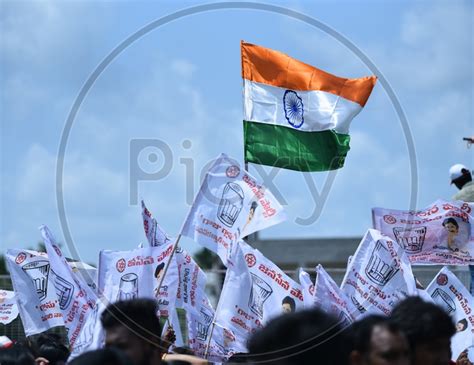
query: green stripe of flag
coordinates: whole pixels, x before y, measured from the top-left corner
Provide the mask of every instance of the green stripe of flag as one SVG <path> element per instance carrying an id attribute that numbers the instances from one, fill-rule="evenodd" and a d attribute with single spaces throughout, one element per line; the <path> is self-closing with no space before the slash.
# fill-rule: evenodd
<path id="1" fill-rule="evenodd" d="M 300 171 L 324 171 L 337 169 L 342 167 L 346 156 L 350 148 L 349 146 L 350 138 L 349 134 L 339 134 L 331 130 L 320 131 L 316 132 L 304 132 L 291 128 L 270 124 L 248 121 L 244 121 L 245 161 L 254 163 Z"/>

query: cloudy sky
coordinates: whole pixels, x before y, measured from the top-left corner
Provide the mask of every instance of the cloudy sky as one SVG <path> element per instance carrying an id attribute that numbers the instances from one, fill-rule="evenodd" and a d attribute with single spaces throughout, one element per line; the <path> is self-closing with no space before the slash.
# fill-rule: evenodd
<path id="1" fill-rule="evenodd" d="M 243 155 L 240 56 L 240 39 L 276 49 L 334 74 L 347 77 L 361 77 L 372 73 L 354 53 L 324 31 L 284 15 L 261 11 L 236 9 L 207 12 L 186 16 L 153 30 L 130 45 L 103 71 L 88 93 L 76 116 L 67 142 L 62 186 L 67 219 L 75 246 L 84 260 L 94 263 L 100 248 L 130 249 L 145 240 L 141 224 L 140 207 L 133 202 L 143 197 L 163 227 L 172 235 L 177 234 L 199 184 L 204 165 L 223 151 L 241 161 Z M 344 168 L 339 171 L 324 202 L 315 198 L 314 188 L 321 192 L 327 177 L 325 173 L 304 174 L 281 170 L 270 178 L 288 212 L 288 222 L 262 232 L 263 237 L 361 236 L 371 224 L 370 207 L 408 208 L 411 196 L 417 196 L 417 207 L 421 208 L 439 198 L 450 198 L 456 189 L 449 185 L 448 168 L 458 162 L 474 167 L 473 150 L 467 149 L 462 137 L 474 135 L 473 110 L 473 6 L 471 1 L 298 1 L 270 1 L 266 2 L 298 11 L 322 22 L 346 37 L 375 64 L 394 90 L 406 114 L 415 147 L 415 156 L 410 156 L 402 125 L 384 88 L 378 82 L 364 110 L 351 124 L 351 149 Z M 199 2 L 160 1 L 156 2 L 103 2 L 5 1 L 0 2 L 1 148 L 1 183 L 0 240 L 2 248 L 35 246 L 41 237 L 36 227 L 44 223 L 64 242 L 56 198 L 56 165 L 60 141 L 68 114 L 83 84 L 101 61 L 123 40 L 150 22 Z M 171 152 L 169 173 L 152 181 L 143 181 L 134 171 L 154 172 L 162 170 L 164 153 L 155 146 L 157 140 L 166 143 Z M 414 158 L 418 164 L 418 181 L 412 181 L 411 168 Z M 322 212 L 313 224 L 301 224 L 317 210 Z M 265 176 L 271 171 L 250 166 L 251 174 Z M 196 250 L 196 245 L 185 239 L 185 248 Z"/>

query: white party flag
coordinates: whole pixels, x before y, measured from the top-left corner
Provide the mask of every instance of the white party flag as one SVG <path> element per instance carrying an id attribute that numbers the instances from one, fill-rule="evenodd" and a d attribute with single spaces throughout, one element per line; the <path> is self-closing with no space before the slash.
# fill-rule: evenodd
<path id="1" fill-rule="evenodd" d="M 388 237 L 373 229 L 369 229 L 364 236 L 348 266 L 346 273 L 341 285 L 341 289 L 350 299 L 361 314 L 368 312 L 389 315 L 396 304 L 407 296 L 417 295 L 417 291 L 415 281 L 408 258 L 402 247 Z"/>
<path id="2" fill-rule="evenodd" d="M 165 334 L 170 326 L 174 331 L 176 339 L 173 344 L 173 347 L 180 347 L 185 346 L 181 330 L 181 328 L 178 315 L 176 309 L 171 309 L 168 318 L 163 327 L 162 334 L 162 338 Z"/>
<path id="3" fill-rule="evenodd" d="M 304 308 L 308 309 L 311 308 L 315 307 L 314 295 L 315 291 L 315 286 L 311 279 L 310 275 L 305 271 L 301 268 L 300 267 L 299 274 L 299 280 L 301 285 L 303 296 L 303 300 Z"/>
<path id="4" fill-rule="evenodd" d="M 443 308 L 453 319 L 456 324 L 456 334 L 451 338 L 452 360 L 456 361 L 461 352 L 470 346 L 474 346 L 474 317 L 473 313 L 474 305 L 474 297 L 468 291 L 459 279 L 448 269 L 448 268 L 443 267 L 426 289 L 429 294 L 435 303 Z"/>
<path id="5" fill-rule="evenodd" d="M 263 255 L 260 251 L 253 248 L 242 240 L 239 244 L 245 259 L 247 267 L 252 279 L 253 298 L 248 301 L 251 302 L 251 308 L 254 314 L 258 315 L 260 320 L 265 324 L 271 319 L 284 313 L 291 312 L 304 308 L 304 302 L 302 289 L 301 285 L 292 279 L 286 274 L 275 264 Z"/>
<path id="6" fill-rule="evenodd" d="M 53 282 L 57 295 L 59 307 L 63 315 L 64 323 L 67 331 L 71 352 L 77 355 L 88 348 L 88 338 L 81 338 L 87 343 L 76 343 L 88 317 L 93 314 L 97 297 L 94 291 L 81 278 L 74 274 L 72 270 L 50 231 L 47 226 L 43 225 L 38 229 L 40 229 L 49 259 L 51 272 L 53 276 Z"/>
<path id="7" fill-rule="evenodd" d="M 96 268 L 84 262 L 78 261 L 68 261 L 68 263 L 74 273 L 85 281 L 88 286 L 95 292 L 97 291 L 97 278 L 98 272 Z"/>
<path id="8" fill-rule="evenodd" d="M 176 262 L 173 256 L 173 260 L 169 267 L 160 289 L 157 289 L 167 263 L 174 249 L 174 242 L 166 245 L 136 249 L 128 251 L 116 251 L 104 250 L 100 252 L 99 265 L 99 293 L 101 293 L 111 302 L 130 299 L 141 298 L 153 298 L 158 300 L 159 307 L 161 316 L 168 317 L 170 309 L 174 307 L 174 303 L 179 280 Z"/>
<path id="9" fill-rule="evenodd" d="M 192 239 L 203 246 L 218 254 L 225 266 L 228 258 L 228 252 L 238 240 L 255 232 L 279 223 L 286 219 L 283 209 L 272 193 L 253 177 L 240 167 L 239 163 L 222 153 L 214 162 L 207 172 L 203 182 L 183 226 L 182 234 Z"/>
<path id="10" fill-rule="evenodd" d="M 316 266 L 316 281 L 314 299 L 316 306 L 325 312 L 333 315 L 338 318 L 342 325 L 349 326 L 360 314 L 359 312 L 352 302 L 347 296 L 337 285 L 334 281 L 321 265 Z"/>
<path id="11" fill-rule="evenodd" d="M 374 227 L 400 244 L 408 255 L 411 263 L 431 265 L 435 264 L 458 265 L 474 265 L 474 217 L 472 213 L 474 204 L 458 201 L 437 200 L 421 211 L 408 211 L 380 208 L 373 208 L 372 211 Z"/>
<path id="12" fill-rule="evenodd" d="M 6 253 L 6 260 L 11 277 L 21 319 L 24 327 L 25 335 L 30 336 L 43 332 L 53 327 L 64 325 L 63 316 L 59 306 L 60 304 L 54 284 L 55 275 L 51 271 L 50 263 L 47 254 L 30 250 L 14 249 L 9 249 Z"/>
<path id="13" fill-rule="evenodd" d="M 247 352 L 246 340 L 259 329 L 264 327 L 261 318 L 261 313 L 263 309 L 256 313 L 250 307 L 263 306 L 263 302 L 267 299 L 267 293 L 253 292 L 253 281 L 242 251 L 239 244 L 228 264 L 226 275 L 224 283 L 219 301 L 216 318 L 216 326 L 229 329 L 236 340 L 234 344 L 235 352 Z M 257 304 L 252 304 L 257 301 Z"/>
<path id="14" fill-rule="evenodd" d="M 16 301 L 15 294 L 13 291 L 1 290 L 0 288 L 0 323 L 5 325 L 10 323 L 17 318 L 19 313 L 18 308 Z"/>
<path id="15" fill-rule="evenodd" d="M 210 307 L 212 307 L 205 291 L 207 280 L 206 274 L 204 272 L 194 260 L 185 250 L 178 248 L 176 252 L 176 259 L 179 276 L 179 285 L 176 297 L 176 307 L 181 308 L 189 312 L 199 313 L 200 311 L 201 303 L 204 303 Z"/>
<path id="16" fill-rule="evenodd" d="M 147 208 L 143 200 L 141 201 L 142 211 L 142 215 L 143 223 L 145 234 L 150 245 L 151 246 L 160 246 L 169 243 L 174 240 L 166 234 L 166 233 L 157 222 L 155 218 L 153 217 L 151 213 Z"/>

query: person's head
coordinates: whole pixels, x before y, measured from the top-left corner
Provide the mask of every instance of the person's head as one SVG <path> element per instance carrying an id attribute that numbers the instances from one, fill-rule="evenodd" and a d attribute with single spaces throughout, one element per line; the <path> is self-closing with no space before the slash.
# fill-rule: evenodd
<path id="1" fill-rule="evenodd" d="M 269 322 L 267 326 L 253 334 L 250 339 L 248 345 L 251 359 L 256 362 L 263 361 L 277 365 L 290 365 L 294 364 L 303 365 L 307 364 L 342 365 L 347 364 L 348 352 L 347 331 L 340 325 L 338 319 L 325 313 L 318 309 L 313 309 L 292 313 L 278 317 Z"/>
<path id="2" fill-rule="evenodd" d="M 164 269 L 165 264 L 163 262 L 158 265 L 157 266 L 155 270 L 154 277 L 158 280 L 159 280 Z"/>
<path id="3" fill-rule="evenodd" d="M 48 360 L 48 364 L 53 365 L 61 365 L 65 364 L 68 358 L 70 353 L 67 347 L 63 344 L 60 336 L 55 334 L 49 333 L 51 334 L 42 334 L 36 339 L 35 344 L 36 353 L 37 357 L 44 358 Z"/>
<path id="4" fill-rule="evenodd" d="M 256 209 L 258 205 L 259 204 L 255 201 L 254 200 L 251 204 L 250 210 L 249 213 L 249 219 L 250 221 L 253 217 L 255 213 Z"/>
<path id="5" fill-rule="evenodd" d="M 450 233 L 455 234 L 457 234 L 459 230 L 459 226 L 456 220 L 452 217 L 449 217 L 445 219 L 442 224 L 445 229 Z"/>
<path id="6" fill-rule="evenodd" d="M 130 358 L 134 365 L 139 365 L 158 364 L 161 357 L 162 350 L 160 337 L 161 331 L 161 327 L 157 314 L 158 308 L 155 300 L 148 299 L 132 299 L 134 300 L 119 301 L 108 306 L 101 316 L 101 322 L 106 334 L 105 339 L 105 346 L 117 348 L 125 352 Z"/>
<path id="7" fill-rule="evenodd" d="M 420 297 L 409 297 L 396 305 L 392 312 L 391 316 L 392 320 L 396 323 L 407 338 L 410 349 L 410 354 L 413 364 L 438 365 L 449 363 L 451 355 L 450 341 L 455 332 L 455 326 L 450 316 L 440 307 L 432 303 L 425 302 Z"/>
<path id="8" fill-rule="evenodd" d="M 0 365 L 35 365 L 35 359 L 33 355 L 30 351 L 29 348 L 20 344 L 15 344 L 7 348 L 0 349 Z"/>
<path id="9" fill-rule="evenodd" d="M 468 326 L 468 323 L 466 318 L 464 318 L 460 320 L 456 323 L 456 332 L 462 332 L 466 330 Z"/>
<path id="10" fill-rule="evenodd" d="M 249 356 L 247 353 L 236 353 L 234 354 L 228 358 L 226 364 L 231 364 L 246 363 L 250 361 Z"/>
<path id="11" fill-rule="evenodd" d="M 350 355 L 350 359 L 351 365 L 409 365 L 410 361 L 409 355 L 408 344 L 405 337 L 398 327 L 387 317 L 375 315 L 369 315 L 358 321 L 352 325 L 352 351 Z"/>
<path id="12" fill-rule="evenodd" d="M 459 164 L 455 164 L 450 168 L 449 172 L 450 174 L 451 184 L 455 184 L 455 185 L 458 189 L 462 189 L 463 186 L 467 183 L 471 181 L 472 181 L 472 176 L 470 171 L 463 165 Z"/>
<path id="13" fill-rule="evenodd" d="M 124 353 L 117 349 L 109 348 L 104 349 L 96 350 L 82 354 L 70 362 L 69 365 L 132 365 L 131 361 Z"/>
<path id="14" fill-rule="evenodd" d="M 172 349 L 172 353 L 177 354 L 190 355 L 194 355 L 194 351 L 190 348 L 187 346 L 183 346 L 179 347 L 175 347 Z"/>
<path id="15" fill-rule="evenodd" d="M 286 296 L 282 301 L 282 313 L 291 313 L 295 312 L 295 305 L 296 307 L 295 301 L 294 299 L 288 296 Z"/>

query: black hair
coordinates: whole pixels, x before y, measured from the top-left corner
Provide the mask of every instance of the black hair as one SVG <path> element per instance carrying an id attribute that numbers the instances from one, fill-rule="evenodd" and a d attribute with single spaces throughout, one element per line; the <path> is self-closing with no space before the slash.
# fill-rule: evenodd
<path id="1" fill-rule="evenodd" d="M 292 364 L 307 365 L 305 364 L 344 365 L 348 362 L 349 349 L 347 338 L 349 330 L 342 327 L 338 319 L 318 309 L 300 311 L 277 317 L 269 322 L 267 326 L 253 334 L 249 341 L 248 346 L 252 360 L 256 362 L 263 361 L 269 363 L 281 365 Z"/>
<path id="2" fill-rule="evenodd" d="M 382 326 L 387 329 L 392 333 L 401 333 L 399 327 L 392 321 L 387 317 L 380 315 L 368 315 L 363 318 L 353 323 L 351 327 L 352 346 L 352 350 L 358 352 L 362 354 L 368 354 L 370 351 L 370 345 L 373 331 L 376 326 Z"/>
<path id="3" fill-rule="evenodd" d="M 37 357 L 43 357 L 47 359 L 51 365 L 61 362 L 66 362 L 68 358 L 70 353 L 67 347 L 63 344 L 60 336 L 52 333 L 46 334 L 40 334 L 36 340 L 35 345 Z"/>
<path id="4" fill-rule="evenodd" d="M 429 303 L 424 301 L 419 297 L 412 296 L 398 303 L 395 307 L 392 312 L 391 318 L 399 327 L 401 331 L 405 334 L 412 352 L 416 349 L 417 345 L 426 344 L 436 339 L 445 338 L 451 338 L 456 332 L 454 323 L 450 316 L 439 306 L 433 303 Z"/>
<path id="5" fill-rule="evenodd" d="M 296 304 L 294 299 L 288 296 L 285 296 L 282 301 L 282 305 L 285 304 L 289 304 L 292 312 L 296 311 L 295 310 Z"/>
<path id="6" fill-rule="evenodd" d="M 250 210 L 254 210 L 255 211 L 258 205 L 259 204 L 255 201 L 252 201 L 251 205 Z"/>
<path id="7" fill-rule="evenodd" d="M 468 325 L 467 319 L 465 318 L 464 318 L 460 320 L 456 323 L 456 328 L 458 324 L 462 324 L 463 325 L 463 329 L 460 331 L 459 332 L 461 332 L 467 329 Z M 458 331 L 457 328 L 455 329 Z"/>
<path id="8" fill-rule="evenodd" d="M 107 348 L 103 349 L 87 352 L 79 356 L 67 364 L 69 365 L 132 365 L 131 361 L 124 353 L 117 349 L 113 348 Z"/>
<path id="9" fill-rule="evenodd" d="M 177 354 L 190 355 L 194 356 L 195 355 L 193 350 L 190 348 L 186 346 L 181 346 L 179 347 L 175 347 L 172 349 L 172 353 Z"/>
<path id="10" fill-rule="evenodd" d="M 250 360 L 249 354 L 245 353 L 236 353 L 234 354 L 228 358 L 226 364 L 230 364 L 245 363 L 249 362 Z"/>
<path id="11" fill-rule="evenodd" d="M 124 326 L 135 335 L 140 337 L 156 346 L 161 346 L 161 341 L 160 337 L 161 331 L 161 326 L 157 315 L 158 307 L 156 301 L 151 299 L 133 299 L 131 300 L 119 301 L 109 305 L 102 314 L 100 319 L 103 327 L 106 331 L 118 326 Z"/>
<path id="12" fill-rule="evenodd" d="M 17 343 L 8 348 L 4 348 L 0 349 L 0 365 L 35 365 L 35 359 L 29 348 L 23 345 Z"/>
<path id="13" fill-rule="evenodd" d="M 165 265 L 164 262 L 163 262 L 158 265 L 157 266 L 155 270 L 154 276 L 155 278 L 158 277 L 158 276 L 162 269 L 163 270 Z"/>
<path id="14" fill-rule="evenodd" d="M 446 224 L 450 223 L 452 224 L 458 228 L 459 228 L 459 226 L 456 220 L 452 217 L 449 217 L 445 219 L 442 224 L 443 226 L 443 228 Z"/>
<path id="15" fill-rule="evenodd" d="M 456 179 L 452 180 L 452 181 L 458 189 L 462 189 L 463 186 L 467 183 L 472 181 L 472 176 L 470 171 L 468 170 L 463 168 L 461 171 L 462 175 Z"/>

